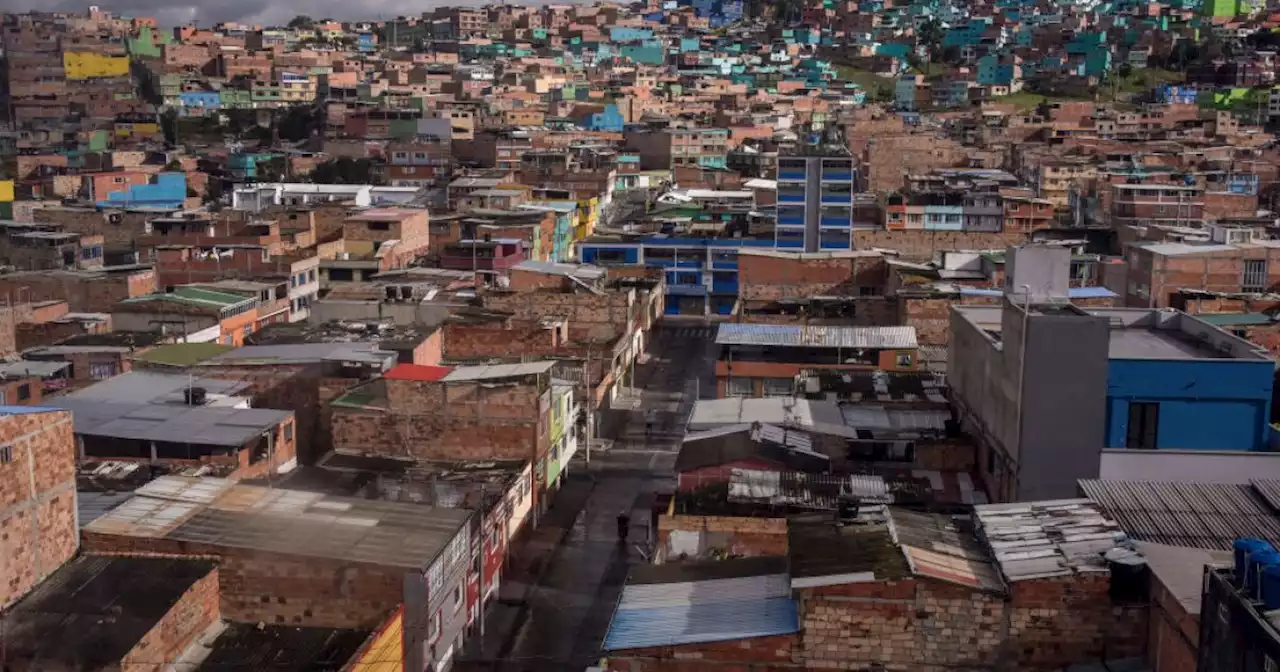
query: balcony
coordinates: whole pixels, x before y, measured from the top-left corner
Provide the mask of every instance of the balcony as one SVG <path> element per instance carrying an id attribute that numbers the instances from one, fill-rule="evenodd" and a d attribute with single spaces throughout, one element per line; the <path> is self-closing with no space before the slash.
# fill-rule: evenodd
<path id="1" fill-rule="evenodd" d="M 823 193 L 821 196 L 821 203 L 826 204 L 836 204 L 847 205 L 852 203 L 852 193 L 842 192 L 844 193 Z"/>
<path id="2" fill-rule="evenodd" d="M 847 183 L 852 182 L 853 178 L 852 172 L 834 171 L 827 171 L 822 174 L 822 181 L 827 182 L 842 182 Z"/>
<path id="3" fill-rule="evenodd" d="M 804 226 L 804 217 L 789 216 L 787 217 L 779 217 L 777 221 L 779 226 Z"/>
<path id="4" fill-rule="evenodd" d="M 802 193 L 798 193 L 778 192 L 778 203 L 798 203 L 803 204 L 805 201 L 805 195 Z M 848 202 L 847 198 L 845 202 Z"/>
<path id="5" fill-rule="evenodd" d="M 852 222 L 851 218 L 831 217 L 824 217 L 819 220 L 820 228 L 835 228 L 848 229 L 852 227 Z"/>
<path id="6" fill-rule="evenodd" d="M 807 179 L 807 173 L 803 170 L 779 170 L 777 174 L 777 180 L 780 182 L 797 181 L 802 182 Z"/>

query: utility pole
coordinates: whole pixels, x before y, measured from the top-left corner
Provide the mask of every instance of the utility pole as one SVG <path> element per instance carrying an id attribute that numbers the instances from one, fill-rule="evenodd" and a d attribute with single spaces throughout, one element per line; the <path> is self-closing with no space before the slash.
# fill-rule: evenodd
<path id="1" fill-rule="evenodd" d="M 585 447 L 585 459 L 588 473 L 590 471 L 590 467 L 592 436 L 593 431 L 592 427 L 593 423 L 593 398 L 590 381 L 591 348 L 589 344 L 587 352 L 587 357 L 583 372 L 583 382 L 585 397 L 586 408 Z"/>

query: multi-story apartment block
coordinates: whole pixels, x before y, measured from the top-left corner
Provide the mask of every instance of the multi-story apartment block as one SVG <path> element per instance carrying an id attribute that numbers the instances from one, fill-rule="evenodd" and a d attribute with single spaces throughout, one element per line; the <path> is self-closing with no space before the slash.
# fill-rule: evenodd
<path id="1" fill-rule="evenodd" d="M 778 157 L 777 223 L 775 229 L 776 247 L 815 252 L 821 250 L 847 250 L 852 248 L 853 202 L 856 180 L 855 162 L 841 138 L 836 141 L 803 145 L 793 153 Z"/>

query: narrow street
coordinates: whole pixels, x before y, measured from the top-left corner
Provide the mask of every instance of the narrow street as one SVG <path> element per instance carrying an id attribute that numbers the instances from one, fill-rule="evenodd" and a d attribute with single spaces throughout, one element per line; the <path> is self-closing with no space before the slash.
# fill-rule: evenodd
<path id="1" fill-rule="evenodd" d="M 513 590 L 522 598 L 503 600 L 490 608 L 490 622 L 497 622 L 481 647 L 473 647 L 461 670 L 582 670 L 596 661 L 613 609 L 632 564 L 644 563 L 650 551 L 648 521 L 655 494 L 674 489 L 672 466 L 695 395 L 714 396 L 713 344 L 714 326 L 698 321 L 670 321 L 655 328 L 648 362 L 637 367 L 638 389 L 621 392 L 614 408 L 627 408 L 627 418 L 608 450 L 594 452 L 588 469 L 583 452 L 570 477 L 529 543 L 546 555 L 537 572 L 525 577 L 512 576 Z M 617 515 L 627 511 L 632 521 L 627 547 L 617 541 Z"/>

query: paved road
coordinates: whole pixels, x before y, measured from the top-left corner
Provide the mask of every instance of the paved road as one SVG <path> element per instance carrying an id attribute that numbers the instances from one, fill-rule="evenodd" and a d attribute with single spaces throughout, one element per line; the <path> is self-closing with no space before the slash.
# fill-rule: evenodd
<path id="1" fill-rule="evenodd" d="M 548 553 L 544 569 L 525 595 L 511 636 L 504 643 L 485 645 L 486 652 L 472 655 L 466 669 L 515 671 L 534 670 L 579 671 L 595 662 L 613 610 L 631 565 L 645 562 L 648 551 L 647 520 L 656 493 L 673 488 L 672 465 L 696 393 L 714 397 L 713 343 L 714 327 L 692 322 L 665 324 L 657 329 L 650 347 L 650 361 L 637 371 L 638 389 L 614 407 L 633 408 L 610 449 L 593 455 L 590 471 L 580 463 L 538 531 L 542 538 L 551 538 L 548 530 L 562 524 L 560 544 Z M 633 522 L 627 548 L 617 542 L 617 514 L 628 511 Z"/>

